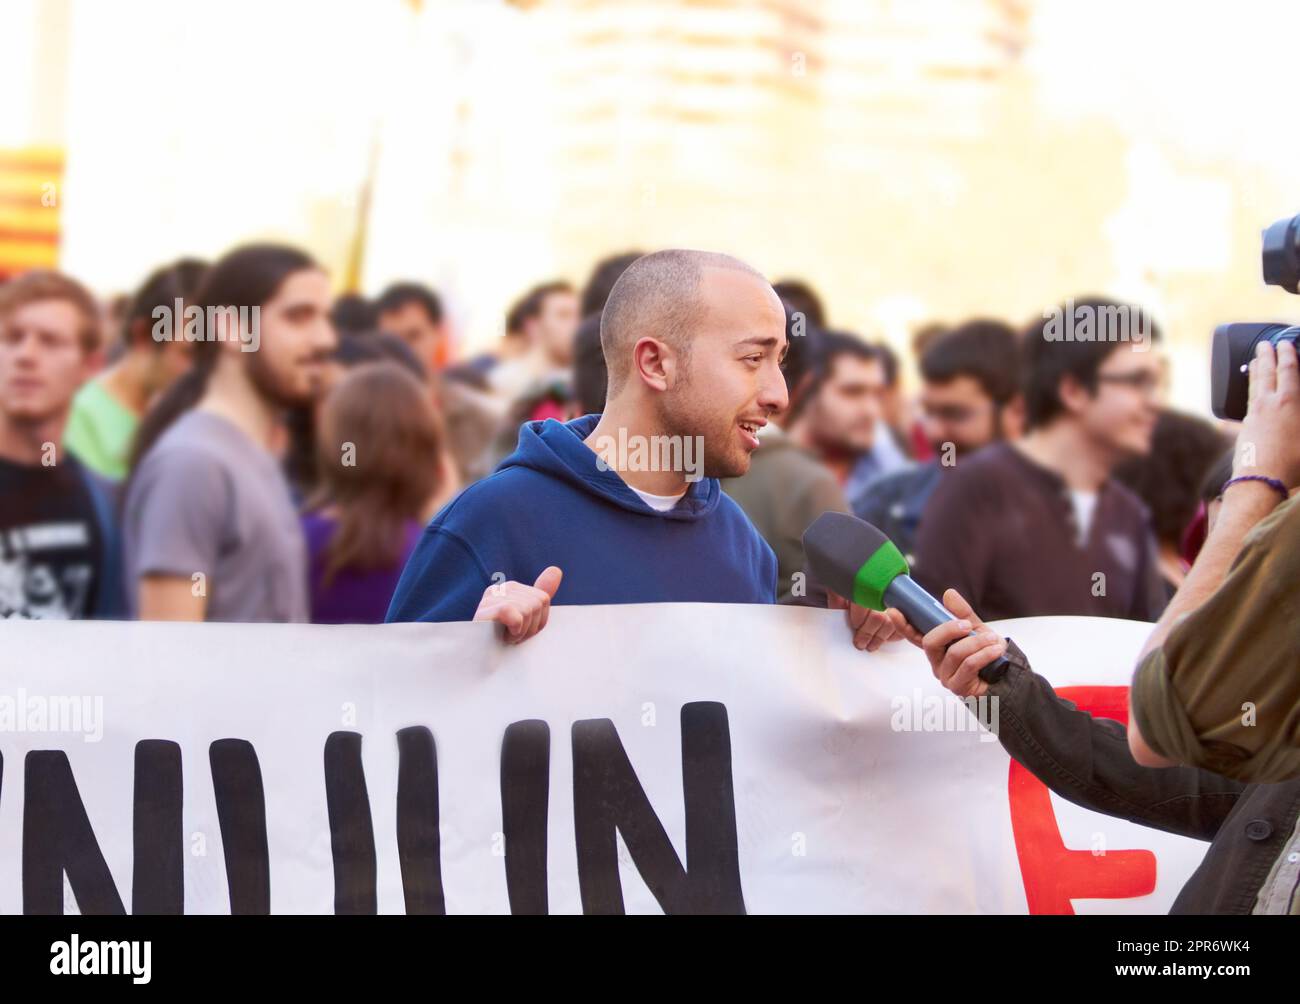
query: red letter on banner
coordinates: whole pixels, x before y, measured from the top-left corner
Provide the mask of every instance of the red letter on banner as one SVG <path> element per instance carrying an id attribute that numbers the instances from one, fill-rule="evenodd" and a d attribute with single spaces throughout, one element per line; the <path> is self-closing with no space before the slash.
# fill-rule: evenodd
<path id="1" fill-rule="evenodd" d="M 1048 788 L 1014 759 L 1010 765 L 1009 794 L 1012 828 L 1030 914 L 1073 914 L 1072 899 L 1137 897 L 1150 894 L 1156 886 L 1156 856 L 1148 850 L 1118 850 L 1095 855 L 1091 850 L 1066 849 L 1055 817 Z M 1096 716 L 1128 722 L 1128 688 L 1121 686 L 1083 686 L 1058 689 L 1057 694 Z"/>

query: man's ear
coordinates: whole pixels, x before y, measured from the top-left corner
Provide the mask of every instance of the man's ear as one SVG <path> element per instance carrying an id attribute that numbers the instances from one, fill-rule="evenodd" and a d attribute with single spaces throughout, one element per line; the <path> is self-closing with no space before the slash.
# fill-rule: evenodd
<path id="1" fill-rule="evenodd" d="M 1095 390 L 1091 391 L 1087 388 L 1073 375 L 1069 373 L 1062 375 L 1058 383 L 1058 396 L 1065 411 L 1071 414 L 1077 414 L 1086 409 L 1087 405 L 1097 396 Z"/>
<path id="2" fill-rule="evenodd" d="M 666 390 L 673 377 L 676 361 L 670 349 L 665 343 L 647 336 L 638 340 L 633 349 L 633 368 L 636 376 L 649 387 L 661 392 Z"/>

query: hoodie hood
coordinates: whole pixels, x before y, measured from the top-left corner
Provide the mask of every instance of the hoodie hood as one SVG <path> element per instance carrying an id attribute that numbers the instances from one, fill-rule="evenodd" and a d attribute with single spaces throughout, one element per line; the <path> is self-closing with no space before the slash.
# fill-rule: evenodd
<path id="1" fill-rule="evenodd" d="M 573 485 L 614 505 L 642 516 L 662 519 L 692 521 L 706 516 L 718 506 L 722 493 L 718 479 L 706 477 L 688 484 L 687 493 L 672 510 L 661 513 L 648 506 L 623 480 L 616 471 L 599 468 L 597 454 L 583 442 L 594 430 L 601 416 L 592 414 L 563 423 L 554 419 L 528 422 L 521 426 L 517 447 L 497 468 L 498 472 L 513 467 L 529 468 Z"/>

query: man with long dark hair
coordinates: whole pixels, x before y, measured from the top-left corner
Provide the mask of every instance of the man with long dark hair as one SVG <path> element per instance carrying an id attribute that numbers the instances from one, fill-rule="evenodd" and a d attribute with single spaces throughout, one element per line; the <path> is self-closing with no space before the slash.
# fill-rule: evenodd
<path id="1" fill-rule="evenodd" d="M 337 340 L 329 320 L 330 290 L 327 276 L 308 255 L 286 246 L 260 245 L 236 249 L 214 265 L 184 318 L 159 318 L 168 336 L 193 342 L 194 364 L 147 415 L 137 435 L 124 512 L 128 594 L 140 619 L 301 622 L 308 621 L 306 553 L 293 501 L 273 449 L 282 436 L 282 411 L 311 400 L 323 382 L 326 361 Z"/>

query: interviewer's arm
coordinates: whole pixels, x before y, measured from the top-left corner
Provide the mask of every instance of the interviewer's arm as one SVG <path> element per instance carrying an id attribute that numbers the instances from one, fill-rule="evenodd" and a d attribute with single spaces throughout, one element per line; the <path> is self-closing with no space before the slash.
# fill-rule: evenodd
<path id="1" fill-rule="evenodd" d="M 1300 604 L 1296 585 L 1300 580 L 1300 498 L 1281 505 L 1246 533 L 1242 549 L 1220 586 L 1169 631 L 1162 644 L 1152 649 L 1139 665 L 1132 684 L 1130 742 L 1136 760 L 1154 767 L 1172 762 L 1210 769 L 1242 781 L 1269 782 L 1300 776 Z M 1131 733 L 1141 731 L 1141 747 Z"/>
<path id="2" fill-rule="evenodd" d="M 1273 490 L 1259 483 L 1243 483 L 1232 487 L 1225 495 L 1219 516 L 1193 567 L 1164 612 L 1140 653 L 1138 667 L 1145 667 L 1152 661 L 1150 656 L 1163 646 L 1175 624 L 1198 608 L 1220 588 L 1250 531 L 1277 506 L 1279 499 Z M 1135 714 L 1131 714 L 1128 734 L 1130 747 L 1136 760 L 1146 766 L 1173 766 L 1177 761 L 1158 754 L 1147 743 Z"/>
<path id="3" fill-rule="evenodd" d="M 1245 787 L 1239 782 L 1197 769 L 1147 770 L 1133 763 L 1122 723 L 1090 715 L 1058 695 L 1046 680 L 1033 673 L 1022 651 L 984 625 L 956 590 L 946 591 L 943 604 L 959 619 L 936 627 L 920 641 L 937 680 L 958 697 L 992 697 L 997 737 L 1006 751 L 1057 794 L 1086 808 L 1198 839 L 1212 840 Z M 1006 675 L 991 685 L 978 678 L 978 671 L 1004 652 L 1010 665 Z"/>
<path id="4" fill-rule="evenodd" d="M 1286 695 L 1278 691 L 1269 668 L 1276 664 L 1283 680 L 1297 655 L 1287 621 L 1295 622 L 1286 609 L 1294 592 L 1294 571 L 1300 537 L 1278 526 L 1284 514 L 1260 526 L 1282 502 L 1276 490 L 1260 482 L 1236 483 L 1225 491 L 1221 511 L 1198 559 L 1143 648 L 1133 683 L 1129 741 L 1135 760 L 1150 767 L 1185 763 L 1227 770 L 1241 778 L 1240 765 L 1260 753 L 1286 723 Z M 1293 486 L 1300 477 L 1300 379 L 1294 346 L 1283 343 L 1276 354 L 1265 344 L 1251 363 L 1249 410 L 1239 438 L 1234 475 L 1263 474 Z M 1269 704 L 1271 719 L 1260 732 L 1243 732 L 1242 714 L 1262 701 Z"/>
<path id="5" fill-rule="evenodd" d="M 1193 567 L 1163 613 L 1140 653 L 1139 663 L 1164 643 L 1174 625 L 1200 606 L 1222 585 L 1249 532 L 1278 506 L 1280 499 L 1274 490 L 1258 482 L 1235 484 L 1224 496 L 1218 517 Z"/>

